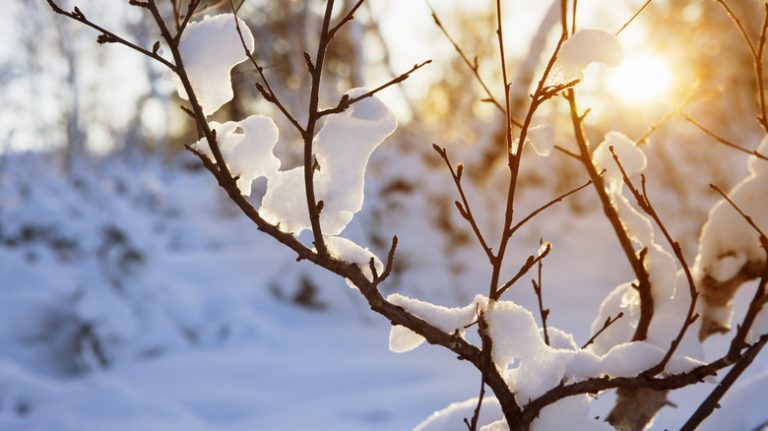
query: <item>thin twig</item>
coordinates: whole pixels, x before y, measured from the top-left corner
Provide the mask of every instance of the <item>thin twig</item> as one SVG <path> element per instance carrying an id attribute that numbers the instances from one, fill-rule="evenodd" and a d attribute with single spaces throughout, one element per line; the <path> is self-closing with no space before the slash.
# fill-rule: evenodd
<path id="1" fill-rule="evenodd" d="M 586 349 L 590 345 L 607 329 L 614 323 L 625 315 L 623 312 L 619 312 L 615 317 L 611 318 L 612 317 L 607 317 L 603 325 L 595 334 L 591 336 L 589 340 L 581 346 L 581 349 Z"/>
<path id="2" fill-rule="evenodd" d="M 626 29 L 643 11 L 651 2 L 653 0 L 647 0 L 635 13 L 629 20 L 624 23 L 620 29 L 616 31 L 614 35 L 616 36 L 620 35 L 622 31 Z"/>
<path id="3" fill-rule="evenodd" d="M 438 153 L 445 163 L 449 170 L 461 198 L 462 202 L 456 202 L 456 207 L 461 215 L 470 225 L 477 239 L 492 265 L 495 258 L 492 250 L 489 246 L 477 223 L 476 219 L 473 214 L 461 181 L 463 170 L 463 166 L 460 162 L 455 170 L 447 155 L 447 151 L 436 144 L 433 144 L 433 149 Z"/>
<path id="4" fill-rule="evenodd" d="M 97 40 L 100 43 L 117 43 L 130 48 L 142 54 L 147 57 L 157 61 L 164 65 L 174 72 L 177 72 L 177 66 L 172 62 L 167 60 L 157 53 L 146 49 L 139 46 L 92 22 L 76 7 L 70 12 L 63 10 L 52 0 L 47 0 L 50 7 L 56 13 L 67 17 L 94 29 L 102 33 Z"/>
<path id="5" fill-rule="evenodd" d="M 549 347 L 550 343 L 547 326 L 547 319 L 550 313 L 549 309 L 544 308 L 543 304 L 542 283 L 542 259 L 539 259 L 538 263 L 537 280 L 532 279 L 533 289 L 536 295 L 541 319 L 545 344 Z M 540 246 L 544 246 L 543 240 L 540 238 Z"/>
<path id="6" fill-rule="evenodd" d="M 472 72 L 474 76 L 483 89 L 486 95 L 486 99 L 485 100 L 493 104 L 500 112 L 506 116 L 507 110 L 496 98 L 485 81 L 479 73 L 479 66 L 476 59 L 474 61 L 470 59 L 464 51 L 452 36 L 448 32 L 434 10 L 435 9 L 431 9 L 432 18 L 439 29 L 450 43 L 462 60 Z M 516 126 L 522 128 L 522 124 L 513 118 L 510 118 L 511 123 Z"/>
<path id="7" fill-rule="evenodd" d="M 635 138 L 635 143 L 639 145 L 647 143 L 647 140 L 662 126 L 673 117 L 677 114 L 680 114 L 685 107 L 690 103 L 691 99 L 695 93 L 699 83 L 694 83 L 688 91 L 685 97 L 657 121 L 649 126 L 645 133 L 636 139 Z"/>
<path id="8" fill-rule="evenodd" d="M 241 29 L 237 12 L 234 6 L 234 0 L 229 0 L 233 15 L 237 32 L 243 49 L 248 59 L 256 69 L 264 86 L 257 85 L 257 88 L 265 99 L 277 107 L 278 109 L 300 134 L 304 135 L 304 129 L 295 117 L 279 99 L 271 86 L 263 71 L 263 67 L 259 65 L 256 59 L 248 47 L 245 41 L 244 35 Z"/>
<path id="9" fill-rule="evenodd" d="M 764 4 L 764 17 L 757 47 L 748 34 L 741 20 L 735 14 L 726 0 L 715 0 L 724 10 L 738 30 L 743 40 L 749 49 L 753 62 L 753 69 L 757 85 L 757 90 L 759 101 L 759 106 L 760 112 L 757 117 L 759 123 L 766 133 L 768 133 L 768 107 L 766 106 L 763 58 L 766 40 L 766 34 L 768 31 L 768 4 Z"/>
<path id="10" fill-rule="evenodd" d="M 744 42 L 745 42 L 753 56 L 753 57 L 757 58 L 757 51 L 753 43 L 741 21 L 735 14 L 726 0 L 715 0 L 715 2 L 721 5 L 738 30 Z"/>
<path id="11" fill-rule="evenodd" d="M 329 39 L 333 39 L 338 31 L 345 25 L 349 22 L 353 20 L 354 14 L 364 2 L 366 0 L 358 0 L 353 6 L 337 24 L 332 28 L 330 30 L 328 34 Z"/>
<path id="12" fill-rule="evenodd" d="M 547 256 L 551 250 L 551 243 L 546 243 L 544 249 L 536 256 L 530 255 L 526 260 L 522 267 L 518 271 L 518 273 L 498 289 L 491 298 L 497 301 L 503 294 L 503 293 L 516 283 L 521 278 L 536 264 L 547 257 Z"/>
<path id="13" fill-rule="evenodd" d="M 478 422 L 482 405 L 484 399 L 485 391 L 485 377 L 481 375 L 480 389 L 477 403 L 475 408 L 473 412 L 472 419 L 468 420 L 464 417 L 464 422 L 467 426 L 469 431 L 476 431 L 478 426 Z"/>
<path id="14" fill-rule="evenodd" d="M 515 232 L 529 221 L 545 210 L 554 205 L 560 202 L 571 195 L 576 193 L 592 184 L 592 180 L 588 180 L 587 182 L 580 186 L 560 195 L 543 205 L 538 208 L 529 214 L 512 227 L 509 231 L 509 235 L 513 235 Z"/>
<path id="15" fill-rule="evenodd" d="M 768 161 L 768 156 L 762 154 L 754 150 L 750 150 L 734 143 L 718 135 L 714 132 L 683 111 L 680 111 L 680 114 L 684 119 L 717 142 L 721 144 L 736 150 L 756 157 L 763 160 Z"/>
<path id="16" fill-rule="evenodd" d="M 755 223 L 751 216 L 742 211 L 740 207 L 725 193 L 717 186 L 713 184 L 709 184 L 710 188 L 711 188 L 722 196 L 739 214 L 759 235 L 762 242 L 766 238 L 766 234 Z"/>
<path id="17" fill-rule="evenodd" d="M 423 62 L 416 64 L 408 71 L 367 92 L 355 97 L 349 98 L 347 95 L 343 96 L 335 107 L 324 109 L 318 112 L 318 116 L 322 117 L 330 114 L 339 113 L 344 111 L 354 104 L 360 101 L 373 96 L 379 92 L 391 86 L 402 82 L 409 78 L 414 72 L 431 63 L 433 60 L 427 60 Z"/>

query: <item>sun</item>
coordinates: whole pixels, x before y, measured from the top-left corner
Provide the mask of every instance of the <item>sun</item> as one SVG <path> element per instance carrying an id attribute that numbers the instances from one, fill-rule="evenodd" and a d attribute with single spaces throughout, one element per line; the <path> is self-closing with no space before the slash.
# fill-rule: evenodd
<path id="1" fill-rule="evenodd" d="M 667 63 L 662 57 L 651 54 L 644 54 L 626 58 L 620 66 L 608 72 L 606 78 L 606 89 L 625 104 L 649 104 L 666 100 L 672 85 L 673 75 Z"/>

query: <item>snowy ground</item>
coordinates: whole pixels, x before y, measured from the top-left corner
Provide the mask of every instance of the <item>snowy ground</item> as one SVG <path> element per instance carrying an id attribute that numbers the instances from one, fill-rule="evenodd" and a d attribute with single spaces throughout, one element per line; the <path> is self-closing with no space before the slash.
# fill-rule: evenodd
<path id="1" fill-rule="evenodd" d="M 320 311 L 297 307 L 274 293 L 276 284 L 305 266 L 242 218 L 226 203 L 207 174 L 162 169 L 151 163 L 138 172 L 114 163 L 84 171 L 79 188 L 65 183 L 41 158 L 20 157 L 0 167 L 0 430 L 379 430 L 408 430 L 436 410 L 476 395 L 478 378 L 470 367 L 457 361 L 445 350 L 427 345 L 407 354 L 391 354 L 386 347 L 389 327 L 383 319 L 370 313 L 356 295 L 339 280 L 317 274 L 328 309 Z M 564 206 L 553 209 L 548 222 L 530 226 L 523 234 L 523 243 L 537 242 L 540 235 L 557 242 L 544 272 L 545 302 L 552 311 L 550 324 L 572 331 L 579 342 L 589 338 L 589 325 L 604 295 L 627 278 L 628 271 L 603 220 L 591 213 L 576 217 Z M 768 388 L 768 354 L 762 354 L 705 429 L 750 430 L 768 418 L 760 405 Z M 675 392 L 671 399 L 680 409 L 665 409 L 653 429 L 675 429 L 709 386 Z M 536 299 L 530 290 L 519 289 L 509 298 L 530 307 Z M 604 414 L 612 399 L 607 395 L 595 402 L 595 415 Z M 511 262 L 522 261 L 532 250 L 513 247 Z M 713 357 L 727 341 L 721 338 L 705 346 Z M 484 291 L 487 281 L 481 278 L 475 291 Z M 412 235 L 401 238 L 406 243 L 420 240 Z M 741 291 L 741 306 L 750 292 Z M 599 270 L 587 262 L 601 262 Z"/>

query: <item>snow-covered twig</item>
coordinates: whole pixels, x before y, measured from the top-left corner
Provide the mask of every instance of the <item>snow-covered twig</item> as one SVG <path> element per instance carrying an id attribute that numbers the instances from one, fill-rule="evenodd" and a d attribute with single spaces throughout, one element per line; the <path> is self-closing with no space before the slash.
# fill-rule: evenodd
<path id="1" fill-rule="evenodd" d="M 361 7 L 366 0 L 358 0 L 342 18 L 338 22 L 328 33 L 328 37 L 331 41 L 338 31 L 346 24 L 353 20 L 355 12 Z"/>
<path id="2" fill-rule="evenodd" d="M 580 159 L 593 183 L 595 189 L 601 202 L 604 214 L 609 221 L 620 244 L 626 258 L 633 270 L 638 281 L 637 285 L 641 300 L 641 316 L 632 340 L 643 340 L 647 338 L 647 333 L 653 311 L 649 275 L 640 257 L 636 254 L 630 238 L 606 188 L 605 182 L 592 161 L 592 155 L 583 128 L 584 114 L 579 114 L 575 93 L 570 89 L 566 94 L 566 98 L 569 102 L 571 119 L 575 137 L 580 153 Z"/>
<path id="3" fill-rule="evenodd" d="M 645 174 L 641 175 L 641 182 L 642 192 L 632 183 L 614 148 L 610 147 L 609 149 L 616 164 L 621 172 L 624 184 L 629 188 L 638 205 L 646 214 L 650 216 L 659 228 L 668 243 L 672 248 L 674 254 L 681 266 L 686 278 L 691 298 L 685 319 L 673 341 L 662 359 L 658 364 L 644 372 L 646 375 L 653 376 L 663 371 L 682 341 L 688 329 L 699 317 L 695 311 L 699 294 L 696 287 L 693 275 L 679 243 L 673 239 L 666 226 L 651 203 L 647 191 Z"/>
<path id="4" fill-rule="evenodd" d="M 481 376 L 480 388 L 479 392 L 478 399 L 475 409 L 473 410 L 473 414 L 470 420 L 464 418 L 464 422 L 468 429 L 468 431 L 477 431 L 478 427 L 478 421 L 484 398 L 485 392 L 485 378 Z"/>
<path id="5" fill-rule="evenodd" d="M 520 419 L 520 423 L 531 420 L 539 414 L 543 408 L 561 399 L 579 394 L 596 393 L 609 389 L 624 388 L 634 389 L 645 388 L 660 391 L 677 389 L 694 384 L 699 383 L 708 377 L 714 375 L 720 370 L 730 366 L 745 358 L 755 355 L 768 343 L 768 335 L 763 335 L 754 343 L 748 345 L 744 351 L 736 355 L 727 354 L 707 364 L 696 367 L 687 372 L 659 377 L 648 377 L 642 374 L 634 377 L 596 377 L 569 384 L 563 383 L 548 391 L 543 395 L 527 404 L 523 415 Z M 516 423 L 510 424 L 510 429 L 515 429 Z"/>

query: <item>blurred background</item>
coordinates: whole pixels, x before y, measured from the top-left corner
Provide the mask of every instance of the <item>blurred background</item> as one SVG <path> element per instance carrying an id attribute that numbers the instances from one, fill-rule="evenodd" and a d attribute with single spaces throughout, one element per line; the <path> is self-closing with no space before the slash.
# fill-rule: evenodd
<path id="1" fill-rule="evenodd" d="M 478 377 L 447 354 L 430 346 L 404 356 L 387 353 L 388 326 L 340 281 L 315 269 L 258 232 L 221 193 L 214 181 L 182 146 L 197 140 L 197 130 L 181 109 L 173 78 L 162 67 L 119 45 L 96 44 L 97 32 L 52 13 L 45 0 L 5 0 L 0 18 L 0 398 L 0 429 L 265 429 L 399 430 L 412 428 L 437 408 L 475 395 Z M 497 99 L 503 98 L 496 37 L 494 2 L 447 0 L 368 0 L 334 41 L 326 65 L 320 105 L 332 106 L 347 89 L 384 83 L 428 58 L 434 61 L 403 83 L 379 94 L 400 120 L 399 129 L 376 151 L 366 173 L 366 205 L 343 234 L 385 257 L 392 234 L 400 236 L 395 275 L 381 288 L 457 307 L 485 290 L 490 276 L 485 257 L 452 203 L 457 197 L 450 177 L 431 143 L 446 147 L 452 160 L 465 163 L 465 186 L 484 232 L 500 231 L 508 177 L 502 120 L 474 76 L 432 18 L 432 7 L 445 29 L 471 59 Z M 678 113 L 682 111 L 733 142 L 753 150 L 762 137 L 755 116 L 755 87 L 749 51 L 727 17 L 714 1 L 656 0 L 620 36 L 626 61 L 615 70 L 593 63 L 577 89 L 582 109 L 590 108 L 585 130 L 593 146 L 614 129 L 634 139 L 645 137 L 650 195 L 691 261 L 695 258 L 698 233 L 716 196 L 707 186 L 710 182 L 727 189 L 746 174 L 746 156 L 716 143 Z M 586 341 L 599 302 L 616 285 L 632 278 L 592 190 L 586 188 L 533 221 L 513 239 L 507 270 L 512 273 L 543 239 L 554 243 L 545 267 L 545 299 L 552 310 L 551 323 Z M 302 54 L 315 51 L 324 3 L 318 0 L 246 0 L 238 12 L 255 35 L 255 54 L 280 99 L 300 120 L 305 118 L 310 83 Z M 512 111 L 520 119 L 560 33 L 559 1 L 503 1 Z M 580 165 L 559 151 L 545 158 L 525 149 L 518 206 L 522 215 L 588 179 Z M 216 121 L 238 120 L 255 113 L 273 116 L 281 131 L 277 152 L 285 168 L 300 164 L 300 137 L 255 88 L 255 70 L 246 61 L 232 71 L 235 98 L 215 114 Z M 60 0 L 62 9 L 78 6 L 89 19 L 147 48 L 160 38 L 149 15 L 123 1 Z M 644 2 L 637 0 L 580 0 L 576 25 L 615 32 Z M 575 149 L 566 100 L 555 99 L 538 111 L 533 124 L 554 124 L 559 146 Z M 762 6 L 755 0 L 731 4 L 752 35 L 759 34 Z M 527 285 L 511 293 L 511 299 L 532 307 L 536 298 Z M 229 2 L 205 0 L 203 14 L 229 13 Z M 658 423 L 676 425 L 679 416 L 664 412 Z M 700 394 L 684 392 L 680 404 L 693 403 Z M 355 2 L 337 1 L 337 17 Z M 254 182 L 256 201 L 263 194 L 265 183 Z M 755 373 L 766 372 L 765 361 L 754 366 Z"/>

